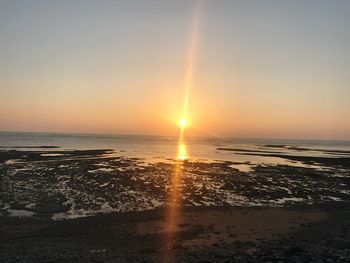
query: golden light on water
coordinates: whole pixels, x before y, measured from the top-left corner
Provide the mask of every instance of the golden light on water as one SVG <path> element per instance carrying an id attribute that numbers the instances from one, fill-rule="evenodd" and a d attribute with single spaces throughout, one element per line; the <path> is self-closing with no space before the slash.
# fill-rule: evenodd
<path id="1" fill-rule="evenodd" d="M 178 153 L 177 158 L 178 160 L 183 161 L 187 159 L 188 159 L 188 157 L 187 148 L 185 144 L 180 144 L 178 149 Z"/>

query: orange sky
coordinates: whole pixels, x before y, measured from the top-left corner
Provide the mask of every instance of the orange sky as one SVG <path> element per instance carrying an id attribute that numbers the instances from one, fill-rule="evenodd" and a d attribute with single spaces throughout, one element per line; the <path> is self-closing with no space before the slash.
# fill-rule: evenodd
<path id="1" fill-rule="evenodd" d="M 350 24 L 350 19 L 344 10 L 349 10 L 350 4 L 326 2 L 321 5 L 291 1 L 262 5 L 257 1 L 201 1 L 197 28 L 193 26 L 199 1 L 149 2 L 97 2 L 93 3 L 65 1 L 33 4 L 13 1 L 0 4 L 0 35 L 6 36 L 0 50 L 0 131 L 30 131 L 178 135 L 178 122 L 182 115 L 186 90 L 189 85 L 187 117 L 189 124 L 186 134 L 242 137 L 350 139 L 350 96 L 349 81 L 350 55 L 348 51 L 350 35 L 346 25 Z"/>

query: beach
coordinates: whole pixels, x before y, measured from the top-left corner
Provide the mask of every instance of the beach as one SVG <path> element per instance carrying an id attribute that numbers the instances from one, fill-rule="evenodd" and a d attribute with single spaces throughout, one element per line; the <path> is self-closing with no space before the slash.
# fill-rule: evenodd
<path id="1" fill-rule="evenodd" d="M 301 144 L 288 145 L 279 143 L 250 145 L 243 147 L 228 144 L 223 147 L 216 141 L 209 145 L 214 153 L 233 154 L 224 160 L 215 160 L 218 154 L 209 159 L 191 157 L 181 158 L 165 156 L 154 161 L 138 152 L 139 158 L 123 150 L 119 152 L 116 148 L 74 149 L 40 139 L 20 145 L 2 145 L 0 151 L 1 190 L 0 195 L 0 258 L 2 262 L 182 262 L 327 262 L 342 262 L 350 258 L 350 156 L 346 147 L 306 147 Z M 196 145 L 192 144 L 187 149 L 195 149 Z M 250 157 L 262 159 L 253 162 Z"/>
<path id="2" fill-rule="evenodd" d="M 28 218 L 12 218 L 0 217 L 1 244 L 0 257 L 3 262 L 166 262 L 322 262 L 344 262 L 350 258 L 350 228 L 349 223 L 350 209 L 349 205 L 330 205 L 325 207 L 291 208 L 243 208 L 225 207 L 187 208 L 183 209 L 175 232 L 172 236 L 172 247 L 167 246 L 164 217 L 165 211 L 161 209 L 139 212 L 114 213 L 70 220 L 57 221 Z"/>

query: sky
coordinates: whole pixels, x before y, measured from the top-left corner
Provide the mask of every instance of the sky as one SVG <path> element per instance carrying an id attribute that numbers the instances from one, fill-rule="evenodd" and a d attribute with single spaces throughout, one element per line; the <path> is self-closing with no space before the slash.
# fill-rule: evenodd
<path id="1" fill-rule="evenodd" d="M 185 130 L 188 135 L 273 138 L 350 139 L 350 15 L 350 1 L 302 0 L 243 0 L 239 1 L 229 0 L 172 0 L 66 1 L 34 1 L 0 0 L 0 131 L 22 131 L 173 135 L 179 133 L 178 121 L 182 117 L 186 93 L 188 97 L 186 116 L 189 125 Z"/>

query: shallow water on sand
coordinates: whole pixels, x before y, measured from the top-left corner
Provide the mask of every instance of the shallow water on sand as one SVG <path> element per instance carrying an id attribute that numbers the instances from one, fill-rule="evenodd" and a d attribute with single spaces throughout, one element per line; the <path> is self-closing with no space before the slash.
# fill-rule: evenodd
<path id="1" fill-rule="evenodd" d="M 287 206 L 296 204 L 307 205 L 328 202 L 350 202 L 350 142 L 308 141 L 254 140 L 221 138 L 188 138 L 185 145 L 178 146 L 176 138 L 143 136 L 71 135 L 54 134 L 0 133 L 0 215 L 11 216 L 29 216 L 46 217 L 56 220 L 89 216 L 100 213 L 147 210 L 167 205 L 170 192 L 177 191 L 172 184 L 175 170 L 181 173 L 177 188 L 181 193 L 182 205 L 191 206 Z"/>
<path id="2" fill-rule="evenodd" d="M 273 154 L 281 154 L 303 156 L 325 156 L 329 157 L 346 156 L 350 155 L 350 141 L 300 140 L 249 139 L 242 139 L 219 137 L 190 137 L 185 139 L 184 144 L 186 155 L 182 157 L 187 160 L 208 162 L 217 161 L 231 161 L 239 163 L 235 168 L 244 171 L 248 171 L 250 165 L 265 164 L 280 164 L 315 168 L 315 165 L 311 166 L 306 166 L 301 162 L 270 155 Z M 162 162 L 178 158 L 178 141 L 176 137 L 156 136 L 122 135 L 67 134 L 43 133 L 24 133 L 0 132 L 0 149 L 41 150 L 38 146 L 46 146 L 45 150 L 56 150 L 76 149 L 80 150 L 93 149 L 113 149 L 115 156 L 142 158 L 149 162 Z M 49 148 L 51 145 L 56 147 Z"/>

